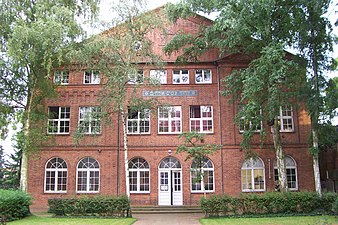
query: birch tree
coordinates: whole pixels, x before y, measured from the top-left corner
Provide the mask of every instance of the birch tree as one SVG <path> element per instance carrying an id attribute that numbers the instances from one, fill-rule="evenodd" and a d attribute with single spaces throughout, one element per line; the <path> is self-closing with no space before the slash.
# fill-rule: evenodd
<path id="1" fill-rule="evenodd" d="M 19 0 L 17 1 L 5 0 L 0 1 L 0 71 L 1 75 L 0 86 L 0 123 L 2 134 L 6 133 L 9 123 L 23 123 L 25 145 L 22 154 L 21 178 L 20 185 L 22 190 L 27 192 L 27 178 L 28 156 L 30 152 L 37 149 L 45 137 L 42 135 L 47 131 L 39 129 L 38 124 L 43 124 L 42 118 L 44 114 L 40 104 L 44 98 L 53 96 L 53 87 L 49 80 L 51 69 L 64 63 L 64 59 L 65 53 L 69 51 L 75 41 L 81 38 L 84 33 L 78 21 L 78 17 L 87 18 L 93 18 L 98 10 L 97 5 L 97 0 L 68 1 L 64 0 L 49 1 L 45 0 Z M 18 113 L 22 113 L 23 117 L 16 117 Z"/>
<path id="2" fill-rule="evenodd" d="M 118 123 L 115 128 L 122 124 L 125 180 L 126 195 L 129 197 L 130 193 L 129 186 L 128 129 L 127 118 L 134 113 L 140 112 L 144 117 L 150 114 L 149 110 L 154 106 L 155 102 L 153 99 L 143 99 L 140 93 L 140 87 L 147 85 L 151 85 L 152 81 L 144 78 L 142 66 L 151 65 L 160 68 L 162 64 L 159 56 L 153 53 L 152 43 L 147 34 L 155 29 L 161 29 L 162 25 L 162 20 L 161 15 L 155 12 L 149 12 L 145 13 L 145 3 L 142 1 L 122 1 L 113 8 L 113 11 L 116 16 L 113 21 L 114 27 L 100 34 L 93 37 L 82 44 L 77 51 L 70 55 L 75 65 L 80 65 L 80 68 L 92 68 L 99 71 L 103 78 L 103 87 L 99 95 L 99 99 L 101 106 L 103 119 L 110 125 L 114 126 L 114 122 L 118 119 Z"/>

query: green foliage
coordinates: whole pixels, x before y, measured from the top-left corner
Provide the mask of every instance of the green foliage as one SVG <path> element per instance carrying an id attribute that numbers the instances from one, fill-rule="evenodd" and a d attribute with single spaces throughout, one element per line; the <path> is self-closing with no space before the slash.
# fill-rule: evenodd
<path id="1" fill-rule="evenodd" d="M 275 192 L 270 192 L 262 194 L 242 194 L 236 197 L 231 197 L 226 195 L 220 196 L 212 196 L 208 199 L 204 198 L 201 199 L 201 207 L 208 216 L 233 215 L 241 215 L 246 214 L 250 215 L 265 214 L 281 214 L 285 215 L 300 214 L 328 213 L 332 212 L 332 205 L 337 197 L 337 193 L 324 193 L 321 199 L 318 194 L 314 192 L 289 192 L 285 193 Z"/>
<path id="2" fill-rule="evenodd" d="M 337 214 L 338 216 L 338 198 L 336 198 L 332 205 L 332 208 L 336 216 Z"/>
<path id="3" fill-rule="evenodd" d="M 2 218 L 6 221 L 9 221 L 19 219 L 24 217 L 30 214 L 29 209 L 29 205 L 33 204 L 31 202 L 32 198 L 27 194 L 23 192 L 19 191 L 5 190 L 0 189 L 0 218 Z"/>
<path id="4" fill-rule="evenodd" d="M 64 199 L 49 199 L 48 202 L 49 208 L 49 212 L 53 213 L 58 216 L 94 216 L 117 217 L 130 217 L 130 203 L 128 197 L 124 196 L 116 197 L 106 197 L 100 196 L 98 197 L 86 197 L 70 199 L 62 198 Z"/>

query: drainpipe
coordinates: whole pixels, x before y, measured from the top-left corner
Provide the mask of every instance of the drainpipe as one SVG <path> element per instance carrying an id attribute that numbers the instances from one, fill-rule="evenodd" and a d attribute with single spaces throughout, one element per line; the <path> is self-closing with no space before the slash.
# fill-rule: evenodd
<path id="1" fill-rule="evenodd" d="M 117 196 L 119 196 L 120 192 L 120 152 L 121 148 L 120 135 L 120 111 L 118 111 L 118 146 L 117 163 Z"/>
<path id="2" fill-rule="evenodd" d="M 222 141 L 222 124 L 221 120 L 222 116 L 221 111 L 221 101 L 220 103 L 221 98 L 220 93 L 221 89 L 220 82 L 220 72 L 218 62 L 216 61 L 215 63 L 217 67 L 217 73 L 218 91 L 218 112 L 219 120 L 220 138 L 220 153 L 221 171 L 221 186 L 222 194 L 224 194 L 224 177 L 223 162 L 223 158 Z"/>

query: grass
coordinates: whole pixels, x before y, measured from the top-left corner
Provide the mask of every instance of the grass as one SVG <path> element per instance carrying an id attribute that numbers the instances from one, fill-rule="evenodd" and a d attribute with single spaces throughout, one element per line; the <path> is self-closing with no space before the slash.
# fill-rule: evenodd
<path id="1" fill-rule="evenodd" d="M 6 224 L 13 225 L 28 225 L 26 224 L 35 225 L 65 225 L 63 224 L 72 225 L 129 225 L 135 222 L 137 220 L 133 218 L 120 218 L 116 219 L 104 218 L 58 218 L 44 217 L 32 215 L 23 219 L 10 222 Z"/>
<path id="2" fill-rule="evenodd" d="M 201 225 L 234 225 L 329 225 L 327 224 L 334 225 L 338 225 L 338 218 L 334 216 L 296 216 L 294 217 L 277 217 L 255 218 L 214 218 L 200 219 Z"/>

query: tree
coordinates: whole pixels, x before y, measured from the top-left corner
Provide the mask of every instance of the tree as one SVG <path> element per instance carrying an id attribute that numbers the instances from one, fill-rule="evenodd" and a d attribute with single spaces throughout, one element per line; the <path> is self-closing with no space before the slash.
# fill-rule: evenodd
<path id="1" fill-rule="evenodd" d="M 206 12 L 219 11 L 219 15 L 212 26 L 201 29 L 200 33 L 195 36 L 189 35 L 175 36 L 166 48 L 169 53 L 183 48 L 183 57 L 192 60 L 196 60 L 200 54 L 211 48 L 218 48 L 222 54 L 246 54 L 249 58 L 250 62 L 247 68 L 235 71 L 225 79 L 226 90 L 223 95 L 232 95 L 233 101 L 240 104 L 241 108 L 235 119 L 236 124 L 245 126 L 243 134 L 242 149 L 245 149 L 248 157 L 252 155 L 251 144 L 255 132 L 260 131 L 262 141 L 265 136 L 265 126 L 262 126 L 262 121 L 271 127 L 273 140 L 277 161 L 279 184 L 282 191 L 287 191 L 286 171 L 283 148 L 281 140 L 279 118 L 282 109 L 292 110 L 292 103 L 297 100 L 299 87 L 303 85 L 304 77 L 296 59 L 290 54 L 287 54 L 284 50 L 291 37 L 285 24 L 289 25 L 290 16 L 288 9 L 293 3 L 286 1 L 275 1 L 271 0 L 259 1 L 252 0 L 244 1 L 231 0 L 220 2 L 200 1 L 188 0 L 182 5 L 168 7 L 169 15 L 176 19 L 175 15 L 184 16 L 190 15 L 188 10 Z"/>
<path id="2" fill-rule="evenodd" d="M 299 55 L 306 60 L 308 72 L 308 89 L 306 95 L 307 105 L 311 120 L 312 146 L 309 150 L 313 157 L 313 163 L 316 191 L 321 197 L 321 188 L 319 166 L 319 136 L 318 136 L 320 120 L 323 113 L 329 114 L 337 108 L 337 103 L 335 108 L 326 103 L 330 102 L 330 91 L 328 95 L 323 94 L 326 88 L 329 92 L 328 83 L 324 76 L 326 72 L 330 69 L 332 62 L 328 56 L 332 50 L 333 41 L 331 25 L 329 21 L 324 15 L 326 13 L 331 2 L 330 0 L 324 0 L 320 1 L 316 0 L 312 0 L 308 1 L 299 1 L 299 7 L 303 10 L 299 14 L 294 29 L 298 31 L 295 36 L 294 46 L 299 50 Z M 327 106 L 325 111 L 325 104 Z"/>
<path id="3" fill-rule="evenodd" d="M 0 4 L 0 25 L 1 29 L 0 40 L 0 71 L 1 75 L 0 86 L 0 94 L 1 98 L 0 105 L 0 127 L 3 134 L 10 123 L 19 118 L 24 130 L 25 142 L 22 154 L 21 179 L 20 186 L 23 191 L 27 191 L 27 179 L 28 153 L 37 149 L 45 137 L 41 134 L 45 133 L 45 129 L 41 129 L 44 117 L 44 110 L 39 103 L 46 97 L 53 96 L 53 87 L 49 79 L 53 67 L 57 66 L 64 62 L 64 55 L 72 48 L 74 43 L 84 34 L 82 29 L 79 24 L 78 17 L 93 18 L 97 11 L 97 0 L 70 1 L 62 0 L 51 1 L 43 0 L 21 0 L 17 1 L 3 0 Z M 22 112 L 22 117 L 16 116 Z"/>
<path id="4" fill-rule="evenodd" d="M 156 12 L 152 12 L 144 13 L 144 3 L 141 1 L 125 1 L 115 6 L 115 11 L 117 18 L 113 21 L 114 27 L 106 31 L 87 40 L 80 45 L 78 51 L 73 52 L 70 56 L 73 61 L 74 68 L 88 68 L 98 70 L 103 77 L 104 84 L 99 96 L 101 108 L 101 115 L 108 124 L 114 124 L 117 116 L 118 123 L 117 128 L 122 124 L 123 139 L 124 161 L 126 194 L 129 196 L 129 188 L 128 128 L 127 119 L 139 113 L 142 118 L 148 117 L 151 109 L 155 103 L 153 99 L 142 99 L 140 92 L 140 87 L 153 83 L 152 81 L 144 79 L 143 75 L 142 66 L 150 65 L 161 66 L 161 61 L 157 55 L 153 53 L 152 43 L 147 35 L 151 30 L 162 28 L 162 19 L 160 13 Z"/>
<path id="5" fill-rule="evenodd" d="M 200 182 L 205 179 L 204 178 L 205 174 L 203 171 L 203 167 L 205 162 L 207 158 L 207 156 L 211 155 L 221 147 L 218 145 L 205 143 L 205 134 L 199 133 L 195 131 L 191 132 L 185 132 L 179 135 L 179 138 L 184 140 L 182 145 L 178 146 L 176 152 L 179 153 L 186 153 L 187 155 L 185 159 L 185 161 L 189 160 L 191 159 L 196 167 L 196 180 L 193 182 Z M 201 187 L 204 192 L 204 197 L 206 197 L 205 187 Z"/>

